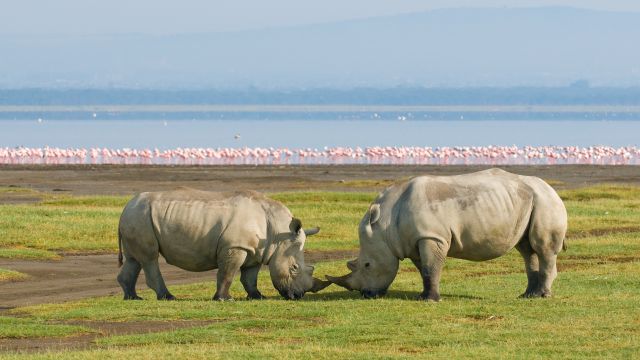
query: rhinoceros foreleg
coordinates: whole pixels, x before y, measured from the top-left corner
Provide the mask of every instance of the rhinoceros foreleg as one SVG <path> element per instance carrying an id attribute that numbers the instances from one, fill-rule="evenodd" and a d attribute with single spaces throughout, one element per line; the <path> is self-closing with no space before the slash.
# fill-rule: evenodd
<path id="1" fill-rule="evenodd" d="M 254 266 L 246 268 L 241 269 L 241 275 L 240 279 L 243 286 L 248 295 L 247 298 L 250 299 L 263 299 L 265 298 L 260 292 L 257 287 L 258 275 L 259 271 L 262 265 L 260 264 Z"/>
<path id="2" fill-rule="evenodd" d="M 439 301 L 440 299 L 439 286 L 441 272 L 448 250 L 448 248 L 445 242 L 441 240 L 428 238 L 418 241 L 418 248 L 420 256 L 420 271 L 423 281 L 424 290 L 418 297 L 419 300 L 426 300 Z"/>
<path id="3" fill-rule="evenodd" d="M 145 275 L 147 285 L 155 291 L 157 296 L 157 300 L 175 300 L 175 298 L 168 290 L 163 279 L 160 271 L 158 262 L 157 258 L 143 264 L 142 265 Z"/>
<path id="4" fill-rule="evenodd" d="M 138 261 L 134 259 L 129 257 L 125 257 L 125 261 L 121 270 L 118 276 L 117 275 L 117 280 L 124 292 L 124 300 L 142 300 L 142 298 L 137 295 L 135 287 L 139 274 L 141 270 L 141 265 Z"/>
<path id="5" fill-rule="evenodd" d="M 536 297 L 535 293 L 538 289 L 539 285 L 539 268 L 538 255 L 534 252 L 527 237 L 517 244 L 516 248 L 524 259 L 525 268 L 527 275 L 528 282 L 527 287 L 525 291 L 521 296 L 526 298 L 531 297 Z"/>
<path id="6" fill-rule="evenodd" d="M 218 254 L 217 289 L 213 297 L 213 300 L 233 300 L 229 293 L 230 287 L 237 272 L 245 261 L 248 253 L 242 249 L 229 249 Z"/>

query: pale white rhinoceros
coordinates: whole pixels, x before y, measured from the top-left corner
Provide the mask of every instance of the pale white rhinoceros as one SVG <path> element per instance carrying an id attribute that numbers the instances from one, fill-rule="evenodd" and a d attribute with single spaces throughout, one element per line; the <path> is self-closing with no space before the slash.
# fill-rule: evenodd
<path id="1" fill-rule="evenodd" d="M 117 278 L 124 291 L 124 299 L 140 299 L 136 293 L 135 286 L 140 270 L 144 270 L 147 285 L 155 291 L 158 299 L 173 300 L 173 296 L 166 287 L 158 265 L 159 254 L 163 255 L 168 263 L 190 271 L 204 271 L 217 269 L 217 288 L 213 300 L 230 299 L 229 288 L 237 271 L 241 271 L 240 279 L 250 299 L 264 298 L 257 288 L 258 271 L 264 265 L 268 265 L 273 285 L 285 299 L 299 299 L 308 291 L 317 292 L 331 283 L 311 277 L 314 267 L 305 264 L 303 250 L 306 236 L 316 234 L 320 229 L 303 230 L 300 220 L 294 218 L 285 206 L 256 192 L 218 193 L 187 189 L 173 191 L 140 193 L 127 203 L 121 216 L 119 226 L 120 266 L 124 255 L 125 262 Z"/>
<path id="2" fill-rule="evenodd" d="M 491 169 L 474 173 L 455 176 L 420 176 L 398 185 L 391 186 L 378 196 L 364 216 L 359 226 L 360 251 L 358 259 L 346 263 L 351 273 L 341 277 L 327 277 L 331 282 L 351 290 L 358 290 L 367 298 L 384 295 L 397 274 L 400 259 L 410 258 L 419 270 L 423 279 L 424 290 L 418 298 L 438 301 L 440 274 L 446 257 L 480 261 L 496 258 L 516 247 L 524 259 L 528 282 L 524 297 L 550 297 L 552 283 L 557 274 L 556 257 L 563 247 L 567 224 L 567 214 L 562 200 L 550 186 L 539 178 L 512 174 L 499 169 Z"/>

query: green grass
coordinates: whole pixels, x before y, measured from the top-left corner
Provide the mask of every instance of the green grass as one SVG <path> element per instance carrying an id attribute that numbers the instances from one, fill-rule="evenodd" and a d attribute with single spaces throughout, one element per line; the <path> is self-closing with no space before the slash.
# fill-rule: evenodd
<path id="1" fill-rule="evenodd" d="M 145 301 L 125 302 L 116 297 L 107 297 L 62 304 L 33 306 L 13 311 L 38 321 L 84 320 L 125 321 L 160 320 L 210 320 L 210 325 L 159 333 L 111 336 L 99 339 L 96 344 L 118 354 L 144 354 L 157 357 L 165 351 L 184 355 L 209 349 L 212 355 L 266 358 L 304 358 L 311 354 L 321 358 L 401 357 L 420 355 L 438 358 L 527 357 L 533 354 L 542 357 L 567 358 L 587 356 L 629 358 L 640 352 L 640 309 L 640 261 L 592 263 L 589 257 L 575 258 L 568 262 L 573 265 L 561 273 L 555 285 L 555 298 L 527 300 L 516 298 L 527 284 L 519 256 L 512 254 L 496 260 L 479 264 L 448 259 L 442 283 L 443 302 L 437 304 L 414 301 L 421 287 L 420 277 L 411 264 L 405 262 L 387 297 L 375 300 L 361 300 L 359 295 L 333 286 L 318 294 L 310 294 L 298 302 L 280 300 L 270 285 L 267 272 L 261 273 L 260 286 L 270 299 L 263 301 L 210 302 L 213 282 L 172 287 L 179 300 L 174 302 Z M 318 265 L 317 274 L 339 274 L 347 270 L 343 262 L 327 262 Z M 588 240 L 580 240 L 574 245 L 584 253 L 596 252 Z M 106 356 L 107 350 L 99 349 L 74 355 L 94 358 Z M 239 297 L 243 295 L 240 284 L 236 282 L 232 291 Z M 150 300 L 154 297 L 148 290 L 141 294 Z M 559 261 L 565 263 L 563 253 Z"/>
<path id="2" fill-rule="evenodd" d="M 14 247 L 0 248 L 0 258 L 18 259 L 37 260 L 58 260 L 62 257 L 55 252 L 45 250 L 32 248 L 28 248 L 21 246 Z"/>
<path id="3" fill-rule="evenodd" d="M 334 285 L 317 294 L 307 294 L 301 302 L 282 301 L 273 288 L 267 272 L 260 272 L 259 287 L 269 299 L 262 301 L 246 301 L 239 281 L 233 282 L 232 293 L 239 301 L 221 303 L 210 301 L 215 286 L 214 282 L 169 287 L 179 301 L 161 303 L 148 289 L 140 293 L 146 301 L 124 302 L 119 295 L 57 304 L 47 304 L 13 309 L 8 315 L 21 316 L 21 322 L 59 326 L 73 320 L 135 322 L 150 320 L 209 320 L 209 325 L 155 333 L 98 337 L 95 349 L 35 354 L 4 354 L 8 358 L 121 358 L 125 357 L 222 358 L 338 358 L 359 359 L 382 358 L 637 358 L 640 353 L 640 187 L 605 186 L 560 191 L 569 212 L 568 250 L 558 256 L 559 276 L 554 285 L 554 297 L 549 299 L 518 299 L 527 284 L 522 260 L 515 250 L 496 260 L 478 263 L 447 258 L 441 286 L 443 301 L 436 304 L 413 300 L 421 290 L 421 278 L 409 261 L 404 261 L 387 297 L 374 300 L 362 300 L 358 293 L 345 291 Z M 48 199 L 37 205 L 5 206 L 5 215 L 27 228 L 34 220 L 47 224 L 50 245 L 34 242 L 34 235 L 13 233 L 22 240 L 11 245 L 44 250 L 83 250 L 91 234 L 101 240 L 91 243 L 94 249 L 111 250 L 115 248 L 115 228 L 120 209 L 127 199 L 118 197 L 65 198 Z M 357 248 L 357 224 L 375 193 L 304 192 L 272 194 L 273 198 L 283 202 L 308 226 L 321 226 L 323 231 L 308 241 L 307 248 L 318 250 Z M 316 276 L 339 275 L 348 272 L 343 261 L 317 263 Z M 72 230 L 57 228 L 59 223 L 66 225 L 65 216 L 72 216 L 83 223 Z M 0 212 L 0 231 L 11 231 Z M 77 238 L 79 243 L 68 242 L 64 236 Z M 56 219 L 50 222 L 43 212 Z"/>
<path id="4" fill-rule="evenodd" d="M 91 332 L 91 330 L 80 326 L 57 324 L 52 324 L 37 320 L 0 316 L 0 339 L 30 338 L 45 337 L 62 337 L 84 333 Z"/>
<path id="5" fill-rule="evenodd" d="M 28 275 L 16 271 L 5 269 L 0 268 L 0 283 L 7 281 L 19 281 L 28 278 Z"/>
<path id="6" fill-rule="evenodd" d="M 560 191 L 560 195 L 563 199 L 569 215 L 568 239 L 573 239 L 593 235 L 601 235 L 631 232 L 640 232 L 640 187 L 613 185 L 599 185 L 594 187 Z"/>
<path id="7" fill-rule="evenodd" d="M 55 257 L 55 252 L 117 252 L 117 225 L 120 214 L 129 197 L 107 196 L 74 197 L 68 196 L 50 196 L 39 204 L 0 205 L 0 257 L 49 258 Z M 329 250 L 352 249 L 357 247 L 357 229 L 352 225 L 357 223 L 376 194 L 364 193 L 307 192 L 303 193 L 285 193 L 270 195 L 275 199 L 283 202 L 290 208 L 294 215 L 302 219 L 305 227 L 320 226 L 322 231 L 308 241 L 306 248 L 310 250 Z"/>
<path id="8" fill-rule="evenodd" d="M 42 203 L 21 205 L 0 205 L 0 257 L 51 258 L 58 252 L 115 252 L 117 248 L 117 224 L 120 212 L 130 197 L 114 196 L 91 196 L 79 197 L 47 195 Z M 321 232 L 308 240 L 307 250 L 340 250 L 357 248 L 357 224 L 376 194 L 351 192 L 296 192 L 271 194 L 271 197 L 282 202 L 290 208 L 294 215 L 302 219 L 305 227 L 320 226 Z M 589 188 L 560 191 L 569 212 L 569 242 L 574 239 L 594 235 L 602 235 L 628 232 L 640 232 L 640 187 L 613 185 L 600 185 Z M 8 188 L 16 191 L 25 189 Z"/>
<path id="9" fill-rule="evenodd" d="M 299 193 L 282 193 L 269 195 L 274 199 L 279 201 L 286 205 L 294 215 L 302 220 L 304 227 L 320 226 L 321 230 L 317 235 L 310 237 L 304 247 L 309 250 L 333 250 L 354 249 L 358 247 L 358 240 L 357 225 L 371 202 L 377 194 L 371 193 L 310 192 L 301 192 Z"/>

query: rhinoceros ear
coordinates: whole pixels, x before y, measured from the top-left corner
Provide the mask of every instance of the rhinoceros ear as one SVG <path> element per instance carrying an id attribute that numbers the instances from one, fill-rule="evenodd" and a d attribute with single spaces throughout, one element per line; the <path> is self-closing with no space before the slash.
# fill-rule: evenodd
<path id="1" fill-rule="evenodd" d="M 378 204 L 372 204 L 369 210 L 370 213 L 369 222 L 372 225 L 378 221 L 380 217 L 380 205 Z"/>
<path id="2" fill-rule="evenodd" d="M 347 267 L 353 272 L 357 270 L 358 261 L 357 257 L 356 259 L 348 261 L 347 263 Z"/>
<path id="3" fill-rule="evenodd" d="M 296 218 L 292 218 L 291 222 L 289 226 L 290 231 L 295 234 L 298 234 L 302 228 L 302 224 L 301 220 Z"/>

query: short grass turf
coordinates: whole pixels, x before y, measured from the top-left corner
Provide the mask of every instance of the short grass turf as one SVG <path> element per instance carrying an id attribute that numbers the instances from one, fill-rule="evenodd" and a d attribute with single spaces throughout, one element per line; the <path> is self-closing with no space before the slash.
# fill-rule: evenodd
<path id="1" fill-rule="evenodd" d="M 76 197 L 60 195 L 42 195 L 43 201 L 36 204 L 0 205 L 0 257 L 55 258 L 59 252 L 117 252 L 117 224 L 122 209 L 130 197 L 116 196 L 102 196 Z M 289 207 L 294 215 L 302 219 L 304 227 L 321 226 L 321 232 L 310 239 L 306 246 L 307 250 L 320 251 L 358 249 L 357 226 L 371 201 L 376 197 L 377 193 L 337 192 L 291 192 L 268 195 Z M 560 192 L 569 213 L 569 226 L 568 235 L 569 243 L 574 239 L 594 235 L 599 235 L 640 232 L 640 187 L 613 185 L 600 185 L 584 189 L 564 190 Z"/>
<path id="2" fill-rule="evenodd" d="M 38 204 L 0 205 L 0 257 L 52 259 L 60 252 L 117 252 L 117 226 L 119 217 L 123 208 L 130 197 L 98 196 L 91 197 L 50 196 Z M 357 247 L 357 223 L 376 194 L 367 193 L 306 192 L 271 194 L 270 196 L 288 206 L 294 215 L 302 220 L 305 227 L 321 226 L 321 232 L 310 239 L 305 247 L 310 250 L 336 250 L 353 249 Z"/>
<path id="3" fill-rule="evenodd" d="M 439 304 L 414 300 L 421 290 L 421 280 L 413 265 L 405 261 L 387 297 L 365 301 L 355 292 L 348 292 L 334 285 L 317 294 L 307 294 L 302 301 L 281 300 L 271 285 L 267 272 L 261 272 L 259 286 L 269 299 L 261 301 L 242 300 L 244 294 L 238 281 L 234 282 L 232 292 L 239 300 L 231 302 L 211 302 L 214 282 L 172 287 L 172 291 L 178 298 L 176 302 L 156 301 L 151 290 L 140 293 L 148 300 L 124 302 L 116 296 L 59 304 L 42 305 L 15 309 L 10 313 L 40 322 L 78 320 L 134 322 L 149 320 L 210 320 L 211 324 L 194 328 L 147 334 L 123 335 L 99 338 L 95 350 L 23 356 L 30 358 L 52 358 L 56 356 L 98 358 L 141 355 L 155 357 L 169 353 L 181 357 L 197 356 L 257 358 L 406 358 L 417 356 L 435 358 L 584 358 L 634 358 L 640 353 L 640 261 L 618 261 L 625 253 L 624 246 L 612 247 L 611 242 L 601 249 L 595 240 L 584 238 L 573 244 L 579 254 L 565 260 L 565 254 L 560 256 L 561 271 L 554 287 L 555 297 L 548 299 L 521 299 L 517 297 L 525 288 L 526 282 L 521 259 L 515 252 L 490 262 L 477 263 L 448 259 L 444 272 L 441 290 L 444 298 Z M 317 275 L 345 273 L 344 262 L 324 262 L 317 265 Z M 591 255 L 604 249 L 607 259 L 594 261 Z"/>
<path id="4" fill-rule="evenodd" d="M 28 278 L 28 275 L 16 271 L 0 268 L 0 284 L 1 282 L 10 281 L 19 281 Z"/>
<path id="5" fill-rule="evenodd" d="M 26 318 L 20 318 L 0 316 L 0 339 L 36 338 L 47 337 L 63 337 L 75 335 L 83 333 L 91 332 L 91 330 L 81 326 L 61 324 L 54 324 L 42 321 Z"/>
<path id="6" fill-rule="evenodd" d="M 210 325 L 157 333 L 124 335 L 97 338 L 95 349 L 29 354 L 0 354 L 7 358 L 119 358 L 127 357 L 220 358 L 340 358 L 359 359 L 382 358 L 638 358 L 640 354 L 640 230 L 640 188 L 604 185 L 585 189 L 561 191 L 570 218 L 568 250 L 558 256 L 559 275 L 554 285 L 554 297 L 549 299 L 518 299 L 527 284 L 522 260 L 515 250 L 496 260 L 478 263 L 447 258 L 441 286 L 443 302 L 427 303 L 413 300 L 421 290 L 420 276 L 409 262 L 404 261 L 387 297 L 365 301 L 355 292 L 348 292 L 334 285 L 317 294 L 307 294 L 303 300 L 295 302 L 281 300 L 273 288 L 266 272 L 261 272 L 259 286 L 268 299 L 263 301 L 246 301 L 239 281 L 234 282 L 232 293 L 239 300 L 221 303 L 210 301 L 215 286 L 214 282 L 170 287 L 179 300 L 174 302 L 157 301 L 148 289 L 140 294 L 148 300 L 123 302 L 120 295 L 59 304 L 47 304 L 11 310 L 7 316 L 19 316 L 28 323 L 58 325 L 74 320 L 135 322 L 149 320 L 210 320 Z M 270 196 L 284 202 L 308 226 L 320 225 L 324 230 L 307 244 L 309 248 L 320 250 L 357 248 L 357 223 L 375 194 L 331 193 L 283 193 Z M 21 210 L 74 211 L 76 215 L 84 213 L 85 228 L 101 222 L 92 211 L 115 215 L 108 231 L 114 231 L 121 206 L 127 198 L 52 198 L 38 205 L 5 206 L 3 211 Z M 344 261 L 317 263 L 316 275 L 340 275 L 347 272 Z M 55 246 L 39 248 L 49 251 L 82 249 L 63 239 L 52 224 L 49 237 Z M 104 250 L 114 250 L 115 235 L 103 231 Z M 11 245 L 28 247 L 24 234 L 21 241 Z M 75 234 L 79 240 L 88 235 Z M 85 231 L 80 225 L 75 231 Z"/>

